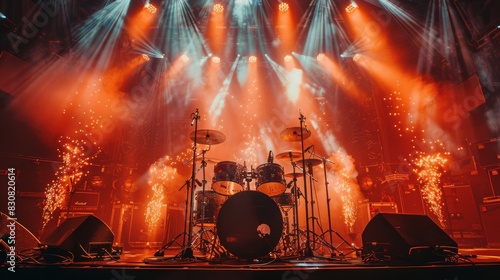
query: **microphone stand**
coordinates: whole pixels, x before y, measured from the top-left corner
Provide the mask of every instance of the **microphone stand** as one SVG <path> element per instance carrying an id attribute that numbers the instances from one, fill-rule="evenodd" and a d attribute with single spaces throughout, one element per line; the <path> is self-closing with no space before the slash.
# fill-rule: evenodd
<path id="1" fill-rule="evenodd" d="M 181 258 L 186 258 L 190 259 L 194 258 L 193 250 L 191 246 L 192 246 L 193 225 L 192 226 L 193 220 L 193 206 L 194 192 L 196 181 L 196 168 L 197 146 L 197 138 L 198 122 L 200 118 L 198 109 L 196 109 L 195 113 L 191 114 L 192 120 L 191 124 L 195 127 L 194 131 L 193 148 L 192 169 L 191 180 L 191 188 L 190 195 L 188 198 L 189 206 L 188 229 L 189 230 L 187 238 L 187 244 L 185 238 L 183 243 L 184 247 L 181 253 Z"/>

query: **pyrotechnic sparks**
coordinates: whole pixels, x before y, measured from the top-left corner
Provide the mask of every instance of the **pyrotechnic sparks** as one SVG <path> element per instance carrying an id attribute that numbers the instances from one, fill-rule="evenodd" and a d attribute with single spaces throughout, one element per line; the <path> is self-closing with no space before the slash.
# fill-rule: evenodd
<path id="1" fill-rule="evenodd" d="M 445 219 L 443 211 L 442 191 L 440 185 L 441 170 L 447 161 L 440 153 L 432 155 L 423 155 L 416 159 L 414 163 L 418 168 L 415 171 L 422 186 L 421 190 L 423 197 L 433 214 L 435 214 L 439 221 L 441 226 L 445 226 Z"/>
<path id="2" fill-rule="evenodd" d="M 42 224 L 42 231 L 53 216 L 54 211 L 61 207 L 66 197 L 67 192 L 72 190 L 76 184 L 78 184 L 81 179 L 89 173 L 83 171 L 83 168 L 89 165 L 91 160 L 97 156 L 98 152 L 93 154 L 89 154 L 89 141 L 74 140 L 69 137 L 65 137 L 59 141 L 62 145 L 62 149 L 58 150 L 60 158 L 62 159 L 63 163 L 58 169 L 55 174 L 56 178 L 48 185 L 45 191 L 45 197 L 46 197 L 42 214 L 43 221 Z"/>
<path id="3" fill-rule="evenodd" d="M 359 189 L 356 178 L 357 174 L 354 166 L 352 157 L 344 153 L 339 152 L 332 154 L 332 159 L 336 164 L 332 166 L 331 170 L 335 179 L 333 183 L 335 192 L 339 195 L 342 203 L 342 212 L 344 217 L 344 221 L 350 233 L 353 231 L 353 226 L 356 220 L 356 197 L 355 190 Z"/>
<path id="4" fill-rule="evenodd" d="M 150 179 L 148 180 L 148 184 L 149 184 L 153 193 L 152 197 L 147 206 L 145 218 L 148 225 L 148 232 L 152 233 L 157 223 L 160 219 L 161 213 L 161 208 L 164 203 L 164 188 L 170 181 L 174 180 L 178 169 L 171 167 L 176 164 L 168 155 L 158 160 L 153 164 L 151 166 L 149 170 Z"/>

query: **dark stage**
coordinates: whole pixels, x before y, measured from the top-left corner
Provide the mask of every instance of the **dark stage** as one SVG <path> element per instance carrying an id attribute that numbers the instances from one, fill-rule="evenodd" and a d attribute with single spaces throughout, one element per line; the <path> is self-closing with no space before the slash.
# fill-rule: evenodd
<path id="1" fill-rule="evenodd" d="M 359 258 L 347 258 L 343 260 L 327 260 L 320 258 L 309 258 L 267 259 L 250 263 L 242 261 L 231 260 L 215 261 L 203 261 L 202 254 L 191 260 L 178 259 L 161 261 L 157 263 L 145 264 L 142 260 L 153 255 L 155 250 L 142 250 L 124 251 L 118 261 L 107 260 L 59 265 L 49 264 L 18 264 L 15 274 L 2 269 L 2 279 L 148 279 L 315 279 L 434 279 L 438 280 L 465 279 L 497 279 L 500 274 L 500 250 L 484 249 L 466 249 L 459 252 L 464 255 L 472 255 L 467 259 L 462 259 L 457 263 L 430 263 L 426 264 L 398 263 L 379 263 L 369 264 L 365 263 Z M 173 249 L 172 256 L 176 253 Z"/>

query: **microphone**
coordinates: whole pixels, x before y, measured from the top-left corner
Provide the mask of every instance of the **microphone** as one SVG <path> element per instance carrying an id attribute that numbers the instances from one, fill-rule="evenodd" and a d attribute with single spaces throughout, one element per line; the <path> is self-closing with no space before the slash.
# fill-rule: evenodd
<path id="1" fill-rule="evenodd" d="M 293 152 L 289 151 L 289 157 L 291 161 L 292 162 L 293 162 L 293 158 L 292 153 Z"/>
<path id="2" fill-rule="evenodd" d="M 274 158 L 272 150 L 270 150 L 268 155 L 268 159 L 267 162 L 269 163 L 273 163 L 273 160 Z"/>
<path id="3" fill-rule="evenodd" d="M 314 145 L 311 145 L 305 149 L 304 152 L 305 153 L 307 153 L 310 149 L 314 147 Z"/>
<path id="4" fill-rule="evenodd" d="M 304 127 L 307 133 L 308 131 L 309 133 L 308 127 L 307 129 L 307 124 L 305 122 L 306 118 L 302 113 L 300 109 L 299 112 L 300 117 L 299 119 L 304 122 Z"/>
<path id="5" fill-rule="evenodd" d="M 194 114 L 193 112 L 192 116 L 191 114 L 192 119 L 191 126 L 193 126 L 195 121 L 195 120 L 199 119 L 199 112 L 197 108 Z"/>
<path id="6" fill-rule="evenodd" d="M 287 189 L 289 189 L 292 185 L 294 181 L 292 179 L 286 186 Z"/>

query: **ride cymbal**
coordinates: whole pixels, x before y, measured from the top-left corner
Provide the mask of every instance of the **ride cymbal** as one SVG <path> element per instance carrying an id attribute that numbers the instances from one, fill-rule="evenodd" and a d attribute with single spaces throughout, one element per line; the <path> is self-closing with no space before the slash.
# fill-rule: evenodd
<path id="1" fill-rule="evenodd" d="M 290 152 L 291 154 L 292 160 L 294 161 L 302 158 L 302 156 L 301 152 L 291 151 L 286 151 L 288 152 L 283 152 L 276 155 L 275 158 L 278 160 L 289 160 L 290 158 Z"/>
<path id="2" fill-rule="evenodd" d="M 195 132 L 196 131 L 191 132 L 189 136 L 191 140 L 193 140 L 194 142 L 196 136 L 197 143 L 209 145 L 213 145 L 222 143 L 226 140 L 226 136 L 221 132 L 214 130 L 206 129 L 202 129 Z"/>

